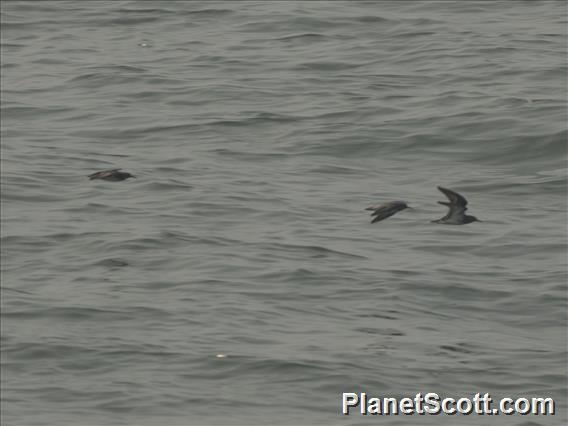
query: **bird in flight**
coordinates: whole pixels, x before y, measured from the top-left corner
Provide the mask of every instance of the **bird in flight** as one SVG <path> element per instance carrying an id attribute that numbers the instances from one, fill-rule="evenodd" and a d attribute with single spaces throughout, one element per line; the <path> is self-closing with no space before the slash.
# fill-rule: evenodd
<path id="1" fill-rule="evenodd" d="M 440 201 L 437 203 L 447 206 L 449 209 L 447 215 L 440 219 L 431 222 L 435 223 L 454 225 L 462 225 L 477 221 L 482 222 L 474 216 L 466 215 L 467 206 L 467 200 L 461 195 L 449 189 L 437 186 L 437 188 L 448 198 L 449 202 Z M 372 211 L 371 216 L 375 216 L 370 223 L 381 221 L 405 209 L 410 208 L 405 201 L 392 201 L 381 204 L 371 205 L 365 209 Z"/>
<path id="2" fill-rule="evenodd" d="M 449 209 L 447 215 L 440 219 L 431 222 L 442 224 L 459 225 L 468 224 L 477 221 L 482 222 L 474 216 L 465 214 L 468 202 L 463 196 L 449 189 L 438 186 L 437 188 L 448 198 L 449 202 L 438 201 L 439 204 L 447 206 Z"/>
<path id="3" fill-rule="evenodd" d="M 88 176 L 90 180 L 99 179 L 109 181 L 122 181 L 127 179 L 131 177 L 136 178 L 137 177 L 127 172 L 121 172 L 122 169 L 113 169 L 111 170 L 107 170 L 96 172 Z"/>
<path id="4" fill-rule="evenodd" d="M 366 208 L 366 210 L 374 211 L 370 215 L 374 217 L 370 223 L 374 223 L 385 219 L 404 209 L 411 208 L 405 202 L 401 201 L 386 202 L 388 203 L 378 204 L 372 205 Z"/>

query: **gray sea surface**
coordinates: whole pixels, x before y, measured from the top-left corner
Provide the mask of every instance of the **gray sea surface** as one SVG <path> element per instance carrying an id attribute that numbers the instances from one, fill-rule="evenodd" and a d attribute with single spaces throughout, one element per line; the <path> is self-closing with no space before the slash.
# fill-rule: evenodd
<path id="1" fill-rule="evenodd" d="M 561 425 L 567 424 L 567 3 L 563 1 L 351 1 L 347 2 L 223 1 L 4 1 L 1 5 L 2 421 L 2 425 Z M 369 416 L 341 414 L 342 392 L 365 392 L 371 397 L 412 397 L 419 392 L 457 398 L 489 393 L 493 398 L 552 397 L 557 403 L 555 416 L 459 415 Z M 454 189 L 469 199 L 469 211 L 484 222 L 446 227 L 429 222 L 446 214 L 437 185 Z M 391 200 L 405 200 L 414 208 L 372 225 L 366 205 Z M 88 173 L 119 167 L 138 176 L 123 182 L 89 181 Z"/>

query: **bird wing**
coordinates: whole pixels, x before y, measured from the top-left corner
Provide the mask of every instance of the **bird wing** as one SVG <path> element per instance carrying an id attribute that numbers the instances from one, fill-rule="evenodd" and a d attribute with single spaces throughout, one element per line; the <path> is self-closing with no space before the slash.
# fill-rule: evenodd
<path id="1" fill-rule="evenodd" d="M 385 219 L 393 215 L 406 207 L 405 203 L 394 201 L 396 202 L 390 202 L 382 204 L 373 205 L 366 208 L 366 210 L 372 210 L 371 216 L 375 216 L 371 222 L 374 223 Z"/>
<path id="2" fill-rule="evenodd" d="M 437 188 L 447 197 L 450 202 L 450 205 L 454 205 L 456 206 L 465 208 L 467 205 L 467 200 L 462 196 L 456 192 L 453 191 L 446 188 L 445 188 L 438 186 Z M 443 204 L 447 205 L 446 203 Z"/>
<path id="3" fill-rule="evenodd" d="M 442 220 L 450 222 L 459 222 L 463 221 L 464 214 L 467 209 L 467 201 L 464 197 L 457 193 L 449 189 L 438 186 L 438 189 L 448 198 L 449 202 L 438 202 L 439 204 L 446 205 L 449 209 L 448 213 Z"/>
<path id="4" fill-rule="evenodd" d="M 116 172 L 123 169 L 110 169 L 112 170 L 107 170 L 96 172 L 87 176 L 92 179 L 90 180 L 97 178 L 101 178 L 110 176 L 115 172 Z"/>

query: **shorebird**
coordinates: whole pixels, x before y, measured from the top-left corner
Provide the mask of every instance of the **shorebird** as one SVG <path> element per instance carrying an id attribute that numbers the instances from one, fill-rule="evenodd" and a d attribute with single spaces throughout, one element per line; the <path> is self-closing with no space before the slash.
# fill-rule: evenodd
<path id="1" fill-rule="evenodd" d="M 131 177 L 133 178 L 137 177 L 127 172 L 121 172 L 122 169 L 114 169 L 110 170 L 107 170 L 96 172 L 88 176 L 90 180 L 99 179 L 109 181 L 122 181 L 127 179 Z"/>
<path id="2" fill-rule="evenodd" d="M 439 204 L 446 205 L 449 209 L 447 215 L 440 219 L 431 222 L 442 224 L 459 225 L 468 224 L 477 221 L 482 222 L 475 217 L 465 214 L 467 207 L 467 200 L 461 195 L 449 189 L 438 186 L 437 188 L 448 198 L 449 202 L 438 201 Z"/>
<path id="3" fill-rule="evenodd" d="M 374 223 L 385 219 L 404 209 L 411 208 L 405 202 L 401 201 L 392 201 L 387 203 L 372 205 L 366 208 L 366 210 L 374 211 L 370 216 L 375 216 L 371 222 Z"/>

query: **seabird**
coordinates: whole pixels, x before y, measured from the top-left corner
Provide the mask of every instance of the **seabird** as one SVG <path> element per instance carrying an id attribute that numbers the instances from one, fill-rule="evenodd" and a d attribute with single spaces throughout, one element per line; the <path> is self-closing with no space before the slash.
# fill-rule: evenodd
<path id="1" fill-rule="evenodd" d="M 136 178 L 137 177 L 127 172 L 121 172 L 122 169 L 114 169 L 110 170 L 106 170 L 97 172 L 92 174 L 88 176 L 90 180 L 99 179 L 109 181 L 122 181 L 127 179 L 131 177 Z"/>
<path id="2" fill-rule="evenodd" d="M 465 214 L 467 207 L 467 200 L 461 195 L 449 189 L 438 186 L 437 188 L 448 198 L 449 202 L 438 201 L 438 203 L 447 206 L 449 210 L 447 215 L 440 219 L 431 222 L 443 224 L 458 225 L 468 224 L 477 221 L 482 222 L 475 217 Z"/>
<path id="3" fill-rule="evenodd" d="M 385 219 L 404 209 L 410 208 L 405 202 L 401 201 L 392 201 L 387 203 L 372 205 L 366 208 L 366 210 L 374 211 L 370 216 L 375 216 L 371 222 L 371 224 Z"/>

